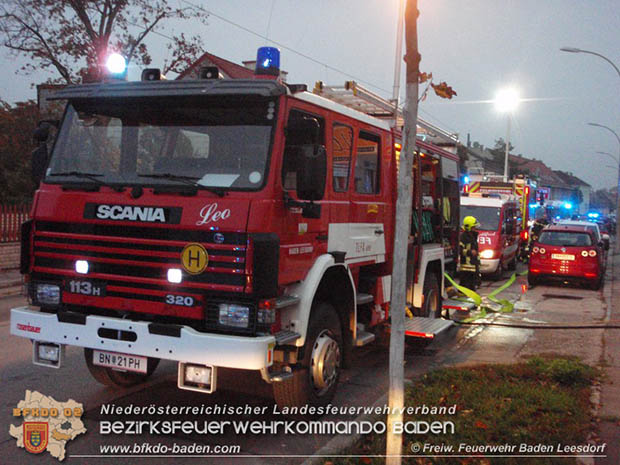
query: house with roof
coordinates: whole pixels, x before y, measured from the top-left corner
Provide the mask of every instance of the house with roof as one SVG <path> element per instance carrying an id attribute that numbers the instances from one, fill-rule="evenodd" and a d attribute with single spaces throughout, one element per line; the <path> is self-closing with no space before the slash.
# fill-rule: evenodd
<path id="1" fill-rule="evenodd" d="M 565 184 L 572 186 L 576 201 L 574 204 L 579 206 L 577 211 L 580 214 L 586 214 L 590 208 L 590 200 L 592 192 L 592 186 L 581 179 L 573 175 L 573 173 L 566 172 L 559 170 L 554 170 L 554 173 L 561 178 L 562 178 Z"/>

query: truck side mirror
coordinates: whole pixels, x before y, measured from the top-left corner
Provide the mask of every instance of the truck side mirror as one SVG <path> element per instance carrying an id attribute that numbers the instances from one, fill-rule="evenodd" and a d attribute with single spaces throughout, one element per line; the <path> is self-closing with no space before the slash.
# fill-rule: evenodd
<path id="1" fill-rule="evenodd" d="M 325 147 L 321 145 L 306 144 L 299 147 L 299 156 L 298 160 L 299 164 L 296 171 L 296 175 L 297 195 L 300 200 L 315 201 L 323 199 L 326 184 L 327 164 L 327 160 Z"/>
<path id="2" fill-rule="evenodd" d="M 33 139 L 40 145 L 32 152 L 31 159 L 31 175 L 33 181 L 37 187 L 44 174 L 48 160 L 47 141 L 49 137 L 49 124 L 45 123 L 40 123 L 33 133 Z"/>
<path id="3" fill-rule="evenodd" d="M 46 143 L 49 137 L 49 125 L 47 124 L 39 124 L 39 126 L 34 130 L 33 135 L 33 139 L 40 144 L 45 143 Z"/>

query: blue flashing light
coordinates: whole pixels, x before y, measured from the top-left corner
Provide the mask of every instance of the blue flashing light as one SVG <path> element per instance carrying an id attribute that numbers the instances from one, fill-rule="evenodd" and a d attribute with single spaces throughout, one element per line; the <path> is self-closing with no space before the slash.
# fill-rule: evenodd
<path id="1" fill-rule="evenodd" d="M 468 184 L 470 183 L 470 179 L 467 175 L 463 177 L 463 182 L 464 184 Z"/>
<path id="2" fill-rule="evenodd" d="M 257 56 L 255 72 L 256 75 L 265 75 L 280 76 L 280 51 L 274 47 L 260 47 L 257 52 Z"/>
<path id="3" fill-rule="evenodd" d="M 572 203 L 568 202 L 567 202 L 563 204 L 564 208 L 569 210 L 573 208 L 573 207 Z"/>
<path id="4" fill-rule="evenodd" d="M 599 218 L 600 214 L 595 212 L 591 212 L 586 215 L 590 218 Z"/>
<path id="5" fill-rule="evenodd" d="M 530 208 L 534 209 L 539 207 L 540 206 L 536 203 L 531 203 L 530 205 L 529 203 L 529 208 Z"/>

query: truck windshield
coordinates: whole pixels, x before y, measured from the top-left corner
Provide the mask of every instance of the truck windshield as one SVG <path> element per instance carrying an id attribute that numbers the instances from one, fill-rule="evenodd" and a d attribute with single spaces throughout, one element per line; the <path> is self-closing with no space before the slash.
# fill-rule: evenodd
<path id="1" fill-rule="evenodd" d="M 461 223 L 466 216 L 474 216 L 481 225 L 476 229 L 484 231 L 497 231 L 499 228 L 500 212 L 500 208 L 496 207 L 465 205 L 460 206 Z"/>
<path id="2" fill-rule="evenodd" d="M 162 185 L 195 183 L 198 187 L 240 190 L 256 190 L 261 188 L 267 175 L 267 166 L 273 133 L 275 102 L 262 100 L 253 102 L 232 99 L 206 102 L 163 99 L 146 102 L 136 99 L 135 101 L 109 102 L 102 100 L 69 104 L 46 174 L 48 182 L 64 182 L 78 178 L 83 182 L 85 173 L 96 177 L 100 182 L 124 185 Z"/>

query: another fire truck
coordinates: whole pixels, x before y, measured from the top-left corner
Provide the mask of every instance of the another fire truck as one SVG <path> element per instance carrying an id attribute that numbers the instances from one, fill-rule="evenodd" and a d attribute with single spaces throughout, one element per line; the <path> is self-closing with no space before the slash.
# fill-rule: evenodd
<path id="1" fill-rule="evenodd" d="M 49 161 L 33 203 L 32 218 L 22 229 L 22 271 L 26 276 L 32 305 L 11 310 L 11 334 L 34 340 L 34 364 L 60 367 L 65 345 L 83 347 L 89 371 L 100 383 L 126 386 L 142 382 L 153 373 L 160 359 L 178 361 L 178 387 L 208 393 L 217 389 L 217 367 L 260 371 L 279 405 L 326 404 L 332 398 L 342 369 L 350 359 L 352 348 L 372 342 L 379 327 L 389 321 L 396 190 L 396 170 L 402 132 L 394 126 L 393 105 L 351 82 L 339 89 L 318 84 L 313 94 L 304 85 L 283 84 L 269 57 L 259 56 L 256 79 L 171 81 L 159 80 L 158 70 L 146 70 L 142 82 L 113 82 L 68 86 L 55 97 L 69 101 Z M 456 257 L 459 212 L 458 157 L 420 139 L 415 159 L 415 194 L 409 250 L 407 303 L 415 317 L 407 319 L 407 335 L 430 340 L 453 323 L 442 318 L 443 271 Z M 426 130 L 450 139 L 438 129 L 422 122 Z M 446 308 L 464 308 L 450 301 Z M 43 144 L 38 157 L 47 156 Z M 203 76 L 218 76 L 212 69 Z"/>
<path id="2" fill-rule="evenodd" d="M 520 223 L 519 227 L 521 232 L 519 251 L 519 257 L 523 259 L 527 256 L 526 248 L 529 240 L 529 229 L 531 206 L 532 202 L 536 203 L 537 195 L 537 185 L 535 181 L 523 175 L 519 175 L 506 182 L 503 181 L 503 176 L 499 175 L 484 173 L 475 174 L 473 173 L 468 176 L 468 182 L 465 183 L 463 190 L 465 194 L 474 194 L 489 195 L 494 194 L 516 196 L 519 205 L 520 213 L 514 220 Z"/>

